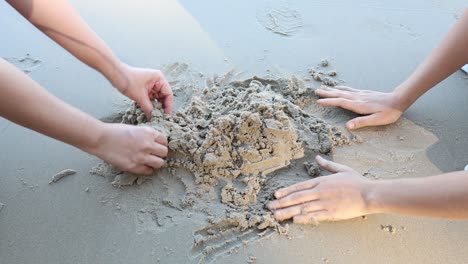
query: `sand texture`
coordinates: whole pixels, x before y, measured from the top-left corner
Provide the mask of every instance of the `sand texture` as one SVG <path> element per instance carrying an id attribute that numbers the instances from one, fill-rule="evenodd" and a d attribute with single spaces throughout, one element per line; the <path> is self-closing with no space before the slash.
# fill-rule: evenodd
<path id="1" fill-rule="evenodd" d="M 134 185 L 149 186 L 157 193 L 156 201 L 145 205 L 139 210 L 136 219 L 137 233 L 143 234 L 148 232 L 161 233 L 187 217 L 204 222 L 202 226 L 193 230 L 193 239 L 189 258 L 198 263 L 211 263 L 228 254 L 232 254 L 249 243 L 261 241 L 275 234 L 290 236 L 290 221 L 280 223 L 274 219 L 270 211 L 265 208 L 266 203 L 273 199 L 274 191 L 282 187 L 327 173 L 320 170 L 313 158 L 318 154 L 340 158 L 343 153 L 350 153 L 344 157 L 353 157 L 358 145 L 370 156 L 360 154 L 359 163 L 370 165 L 364 169 L 354 165 L 366 177 L 377 181 L 385 174 L 383 170 L 396 165 L 403 174 L 409 171 L 411 166 L 395 164 L 396 160 L 412 162 L 418 154 L 419 146 L 403 154 L 398 148 L 388 148 L 381 141 L 361 146 L 362 138 L 345 130 L 342 123 L 338 125 L 340 118 L 350 118 L 349 113 L 340 109 L 322 107 L 316 104 L 315 87 L 324 85 L 323 80 L 306 82 L 295 76 L 287 78 L 264 78 L 254 77 L 243 80 L 232 80 L 235 75 L 232 70 L 220 77 L 209 78 L 204 82 L 185 78 L 192 72 L 185 64 L 177 63 L 168 67 L 181 70 L 176 75 L 172 75 L 171 82 L 186 88 L 189 82 L 194 86 L 186 92 L 191 95 L 183 95 L 184 89 L 178 94 L 187 100 L 173 115 L 165 114 L 160 103 L 155 102 L 151 119 L 147 120 L 141 109 L 132 102 L 127 109 L 120 111 L 120 116 L 116 119 L 123 123 L 140 126 L 147 126 L 170 135 L 168 145 L 170 150 L 165 168 L 148 177 L 123 172 L 105 163 L 97 164 L 90 173 L 106 177 L 114 187 L 125 188 Z M 382 159 L 387 160 L 387 165 L 375 166 L 375 149 L 380 143 L 386 151 Z M 424 131 L 410 132 L 405 122 L 398 124 L 406 135 L 424 135 Z M 381 230 L 395 233 L 386 222 Z M 395 136 L 395 141 L 400 145 L 406 142 Z M 339 155 L 333 154 L 336 147 L 340 147 Z M 357 162 L 345 159 L 346 165 Z M 115 204 L 116 210 L 121 210 L 121 204 Z M 428 134 L 427 141 L 433 142 Z"/>
<path id="2" fill-rule="evenodd" d="M 384 127 L 360 129 L 351 133 L 344 129 L 345 123 L 357 115 L 332 107 L 321 107 L 315 103 L 314 89 L 333 82 L 359 89 L 389 92 L 402 82 L 433 49 L 463 12 L 467 1 L 359 1 L 166 1 L 72 1 L 73 6 L 122 61 L 133 66 L 159 69 L 165 74 L 174 92 L 174 113 L 184 113 L 186 125 L 162 116 L 159 129 L 179 129 L 196 130 L 190 137 L 206 141 L 201 135 L 218 126 L 219 119 L 207 118 L 208 127 L 194 127 L 201 117 L 187 112 L 195 101 L 205 113 L 214 113 L 210 108 L 216 94 L 232 88 L 231 82 L 248 80 L 238 90 L 247 90 L 256 74 L 263 90 L 266 81 L 291 80 L 294 74 L 307 91 L 301 97 L 287 91 L 288 85 L 270 85 L 275 97 L 284 99 L 301 108 L 297 121 L 286 109 L 296 109 L 288 105 L 271 119 L 284 125 L 276 116 L 291 122 L 284 134 L 297 135 L 304 157 L 289 160 L 289 165 L 266 174 L 239 174 L 235 179 L 231 172 L 242 167 L 240 163 L 216 168 L 203 164 L 204 156 L 195 151 L 193 155 L 181 149 L 169 151 L 168 166 L 149 177 L 121 173 L 93 156 L 0 118 L 0 203 L 0 263 L 133 263 L 137 264 L 192 263 L 385 263 L 440 263 L 459 264 L 468 258 L 468 222 L 380 214 L 338 222 L 304 226 L 285 221 L 276 226 L 264 204 L 278 188 L 329 174 L 312 163 L 315 152 L 307 147 L 305 135 L 315 134 L 302 128 L 300 119 L 319 118 L 329 127 L 345 135 L 341 143 L 335 137 L 333 150 L 324 156 L 353 168 L 365 177 L 377 181 L 394 178 L 422 177 L 463 169 L 468 162 L 467 75 L 459 70 L 418 100 L 397 123 Z M 156 126 L 139 117 L 138 110 L 102 76 L 79 61 L 32 25 L 4 0 L 0 5 L 1 56 L 20 68 L 50 92 L 67 103 L 107 122 L 120 122 L 127 109 L 136 116 L 130 118 L 132 124 Z M 74 168 L 78 173 L 49 186 L 51 177 L 65 168 Z M 222 146 L 229 156 L 248 161 L 255 156 L 232 154 L 239 146 Z M 232 128 L 219 131 L 238 131 L 241 115 L 232 118 Z M 183 165 L 196 164 L 195 155 L 200 156 L 201 167 L 209 173 Z M 210 174 L 227 169 L 227 174 L 216 177 Z M 252 110 L 254 116 L 258 115 L 264 128 L 264 116 Z M 247 112 L 248 105 L 231 112 Z M 211 158 L 219 158 L 214 144 Z M 328 66 L 322 66 L 322 59 L 328 60 Z M 94 174 L 85 174 L 91 167 Z M 281 160 L 287 160 L 292 151 Z"/>
<path id="3" fill-rule="evenodd" d="M 303 158 L 306 153 L 309 160 L 316 154 L 330 154 L 335 146 L 349 144 L 350 140 L 339 128 L 331 125 L 310 113 L 305 112 L 304 108 L 312 104 L 315 99 L 314 89 L 292 75 L 289 79 L 266 79 L 255 77 L 240 81 L 222 82 L 205 82 L 209 85 L 200 90 L 178 111 L 172 115 L 164 114 L 161 104 L 156 102 L 152 117 L 149 121 L 138 106 L 134 104 L 122 113 L 121 122 L 141 126 L 147 126 L 170 135 L 168 144 L 170 151 L 167 161 L 167 169 L 175 178 L 181 168 L 192 173 L 192 182 L 186 182 L 184 198 L 171 206 L 181 211 L 198 211 L 202 203 L 206 205 L 203 210 L 209 214 L 207 227 L 196 232 L 194 247 L 200 250 L 202 259 L 214 257 L 216 251 L 209 246 L 209 241 L 226 233 L 237 232 L 247 232 L 250 236 L 236 238 L 236 241 L 262 237 L 274 230 L 282 234 L 288 234 L 288 224 L 279 224 L 265 207 L 266 203 L 273 198 L 273 191 L 282 186 L 287 186 L 287 181 L 272 181 L 270 174 L 290 166 L 292 161 Z M 111 184 L 118 187 L 144 183 L 152 177 L 135 175 L 118 171 L 106 164 L 100 164 L 91 171 L 98 175 L 116 175 Z M 320 171 L 315 162 L 306 162 L 304 168 L 310 176 L 317 177 Z"/>

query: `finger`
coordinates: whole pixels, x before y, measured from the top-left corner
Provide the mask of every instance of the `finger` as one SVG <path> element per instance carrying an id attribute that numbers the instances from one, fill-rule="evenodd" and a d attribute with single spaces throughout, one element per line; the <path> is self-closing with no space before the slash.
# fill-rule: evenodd
<path id="1" fill-rule="evenodd" d="M 324 169 L 330 172 L 335 173 L 342 172 L 353 171 L 350 167 L 325 159 L 319 155 L 317 155 L 316 158 L 316 160 L 319 166 Z"/>
<path id="2" fill-rule="evenodd" d="M 168 150 L 167 146 L 162 145 L 155 142 L 152 145 L 151 143 L 151 148 L 150 150 L 151 154 L 158 157 L 163 158 L 167 156 Z"/>
<path id="3" fill-rule="evenodd" d="M 333 88 L 337 89 L 350 92 L 358 92 L 361 90 L 356 89 L 346 86 L 336 86 Z"/>
<path id="4" fill-rule="evenodd" d="M 313 190 L 312 189 L 296 192 L 277 200 L 270 202 L 267 206 L 270 210 L 274 210 L 283 208 L 300 204 L 311 201 L 316 200 L 319 198 L 319 194 Z"/>
<path id="5" fill-rule="evenodd" d="M 138 165 L 129 172 L 131 172 L 135 174 L 144 175 L 149 175 L 153 174 L 154 170 L 152 167 L 145 165 Z"/>
<path id="6" fill-rule="evenodd" d="M 304 204 L 301 209 L 301 214 L 305 214 L 317 211 L 323 210 L 324 208 L 323 202 L 320 200 L 316 200 Z"/>
<path id="7" fill-rule="evenodd" d="M 140 107 L 141 107 L 145 114 L 148 119 L 151 119 L 151 114 L 153 110 L 153 105 L 149 97 L 145 94 L 143 98 L 144 99 L 139 100 Z"/>
<path id="8" fill-rule="evenodd" d="M 165 163 L 164 160 L 159 157 L 152 155 L 147 155 L 145 165 L 154 169 L 158 169 L 164 166 Z"/>
<path id="9" fill-rule="evenodd" d="M 377 126 L 387 124 L 386 120 L 380 117 L 378 113 L 377 113 L 369 115 L 358 117 L 351 120 L 347 122 L 346 127 L 351 130 L 369 126 Z"/>
<path id="10" fill-rule="evenodd" d="M 154 131 L 153 129 L 153 134 L 155 142 L 156 142 L 162 145 L 167 146 L 168 144 L 167 136 L 165 134 L 158 131 Z"/>
<path id="11" fill-rule="evenodd" d="M 323 106 L 335 106 L 339 107 L 355 112 L 360 112 L 359 106 L 358 102 L 353 100 L 342 98 L 327 98 L 325 99 L 321 99 L 317 100 L 317 103 Z"/>
<path id="12" fill-rule="evenodd" d="M 298 183 L 285 188 L 282 188 L 276 191 L 274 195 L 275 195 L 275 198 L 280 199 L 290 194 L 295 192 L 313 188 L 318 184 L 318 178 L 314 179 L 313 179 Z"/>
<path id="13" fill-rule="evenodd" d="M 164 107 L 167 114 L 171 114 L 173 109 L 173 102 L 174 96 L 173 98 L 173 93 L 169 84 L 165 78 L 161 77 L 159 81 L 159 87 L 157 87 L 159 91 L 158 98 L 158 100 L 160 100 Z"/>
<path id="14" fill-rule="evenodd" d="M 173 108 L 173 95 L 171 94 L 165 97 L 164 96 L 163 103 L 164 107 L 167 114 L 172 114 Z"/>
<path id="15" fill-rule="evenodd" d="M 319 97 L 326 98 L 338 98 L 353 99 L 354 97 L 355 96 L 346 92 L 340 91 L 326 90 L 322 89 L 318 89 L 317 88 L 316 93 Z"/>
<path id="16" fill-rule="evenodd" d="M 320 222 L 325 221 L 331 221 L 333 220 L 331 216 L 328 211 L 324 210 L 321 210 L 301 215 L 294 216 L 293 221 L 296 224 L 311 224 L 318 225 Z"/>
<path id="17" fill-rule="evenodd" d="M 301 205 L 292 206 L 284 209 L 278 210 L 274 212 L 274 217 L 279 221 L 285 220 L 294 217 L 294 216 L 319 210 L 323 209 L 322 204 L 319 200 L 315 200 L 315 201 L 308 202 Z"/>

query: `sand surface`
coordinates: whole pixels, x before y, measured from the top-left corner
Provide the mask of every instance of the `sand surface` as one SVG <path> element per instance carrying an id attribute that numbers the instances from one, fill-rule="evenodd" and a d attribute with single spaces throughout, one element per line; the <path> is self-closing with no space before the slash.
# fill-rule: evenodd
<path id="1" fill-rule="evenodd" d="M 101 161 L 75 149 L 0 119 L 0 263 L 195 263 L 199 262 L 230 263 L 278 263 L 294 261 L 300 263 L 461 263 L 468 258 L 467 222 L 378 215 L 316 226 L 289 225 L 287 236 L 273 229 L 239 228 L 242 218 L 237 213 L 261 208 L 261 203 L 273 188 L 311 178 L 302 164 L 316 152 L 304 150 L 304 158 L 294 155 L 280 157 L 290 165 L 266 174 L 269 183 L 253 189 L 256 197 L 253 202 L 243 200 L 237 180 L 249 178 L 253 171 L 239 178 L 229 175 L 215 182 L 196 176 L 197 170 L 188 168 L 165 169 L 150 179 L 130 186 L 114 187 L 116 172 L 103 165 L 99 168 L 105 178 L 89 173 Z M 386 91 L 402 81 L 435 45 L 461 12 L 463 1 L 364 2 L 360 4 L 320 1 L 263 1 L 253 5 L 250 1 L 238 1 L 229 5 L 211 1 L 131 1 L 72 1 L 91 25 L 125 61 L 133 64 L 165 69 L 175 92 L 176 111 L 183 111 L 190 101 L 218 82 L 224 85 L 225 73 L 233 80 L 245 80 L 257 75 L 267 79 L 290 79 L 293 74 L 310 89 L 320 86 L 315 73 L 323 71 L 319 79 L 329 77 L 354 87 Z M 385 127 L 361 130 L 345 136 L 358 139 L 326 153 L 335 160 L 351 166 L 369 178 L 419 177 L 463 168 L 468 163 L 467 114 L 468 80 L 465 74 L 458 72 L 417 102 L 398 123 Z M 111 121 L 132 105 L 113 90 L 104 79 L 75 60 L 28 24 L 5 4 L 0 3 L 0 26 L 2 56 L 17 65 L 59 97 L 99 118 Z M 342 110 L 319 108 L 311 101 L 300 105 L 301 110 L 339 129 L 353 115 Z M 56 174 L 68 168 L 78 172 L 49 185 Z M 209 185 L 199 198 L 201 183 Z M 297 129 L 287 135 L 302 137 Z M 247 158 L 256 158 L 252 151 L 246 151 Z M 324 68 L 322 60 L 327 58 L 329 65 Z M 235 214 L 226 214 L 226 208 L 231 208 Z M 285 95 L 276 91 L 277 95 L 287 101 Z M 182 151 L 177 158 L 188 156 Z M 286 117 L 292 123 L 298 118 Z M 251 87 L 252 79 L 243 86 Z M 121 32 L 129 32 L 123 39 Z"/>

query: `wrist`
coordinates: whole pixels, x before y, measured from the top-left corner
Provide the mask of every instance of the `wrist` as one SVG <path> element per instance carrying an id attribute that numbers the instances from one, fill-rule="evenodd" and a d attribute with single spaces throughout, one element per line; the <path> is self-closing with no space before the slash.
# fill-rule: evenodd
<path id="1" fill-rule="evenodd" d="M 99 150 L 103 143 L 105 139 L 109 124 L 107 124 L 101 121 L 97 121 L 94 125 L 91 131 L 88 133 L 90 136 L 86 142 L 81 146 L 79 146 L 79 148 L 86 152 L 87 152 L 96 156 L 99 156 Z"/>
<path id="2" fill-rule="evenodd" d="M 364 199 L 366 207 L 366 214 L 372 214 L 383 213 L 383 204 L 381 192 L 383 183 L 384 182 L 375 180 L 371 181 L 369 180 L 368 184 L 364 190 Z"/>
<path id="3" fill-rule="evenodd" d="M 128 67 L 128 65 L 117 59 L 115 61 L 111 63 L 111 67 L 101 72 L 111 84 L 112 86 L 122 92 L 125 90 L 129 83 L 127 75 Z"/>
<path id="4" fill-rule="evenodd" d="M 412 95 L 408 94 L 409 88 L 403 83 L 396 87 L 391 93 L 392 106 L 396 109 L 400 110 L 402 113 L 406 111 L 414 102 L 415 100 L 410 96 Z"/>

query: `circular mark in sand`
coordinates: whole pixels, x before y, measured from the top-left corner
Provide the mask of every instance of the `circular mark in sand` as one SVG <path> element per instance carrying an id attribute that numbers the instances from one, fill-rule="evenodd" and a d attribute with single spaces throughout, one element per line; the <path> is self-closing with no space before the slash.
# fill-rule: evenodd
<path id="1" fill-rule="evenodd" d="M 272 7 L 264 8 L 257 10 L 257 21 L 268 30 L 276 34 L 284 36 L 291 36 L 298 32 L 302 28 L 303 24 L 302 18 L 299 12 L 284 6 L 278 7 Z"/>
<path id="2" fill-rule="evenodd" d="M 26 54 L 26 56 L 19 58 L 15 57 L 9 58 L 3 58 L 6 60 L 17 67 L 28 75 L 30 73 L 42 65 L 43 63 L 41 60 L 33 58 L 28 54 Z"/>

